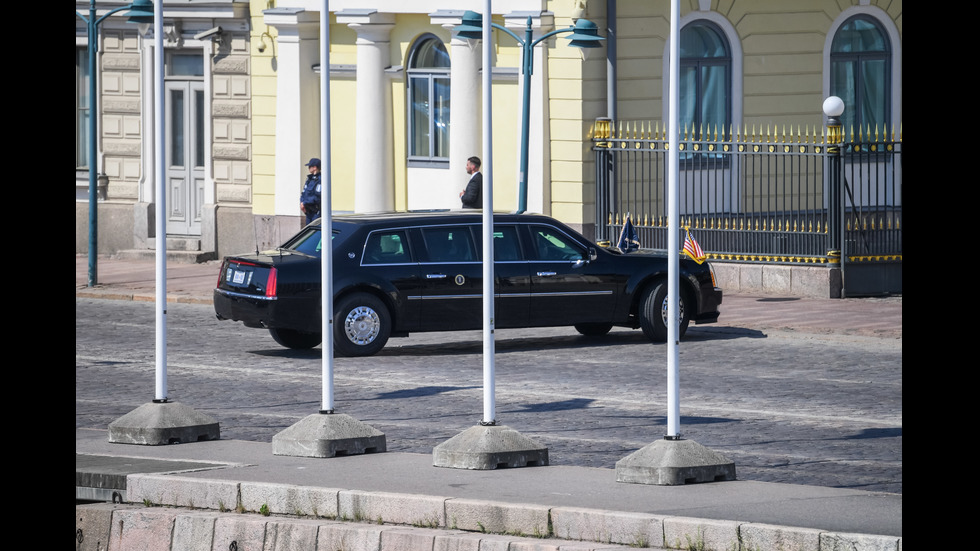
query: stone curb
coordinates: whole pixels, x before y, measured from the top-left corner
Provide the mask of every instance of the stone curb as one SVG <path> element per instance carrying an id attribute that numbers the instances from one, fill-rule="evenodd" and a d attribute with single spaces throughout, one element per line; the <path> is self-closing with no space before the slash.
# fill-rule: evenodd
<path id="1" fill-rule="evenodd" d="M 797 551 L 902 551 L 902 537 L 841 533 L 773 525 L 566 507 L 553 507 L 457 498 L 298 486 L 279 484 L 214 480 L 158 474 L 135 474 L 127 477 L 127 498 L 130 503 L 144 503 L 117 514 L 133 516 L 121 525 L 133 531 L 142 529 L 146 534 L 183 529 L 187 534 L 173 534 L 174 543 L 184 538 L 196 539 L 209 528 L 201 516 L 213 519 L 213 541 L 219 540 L 219 530 L 228 530 L 257 542 L 262 533 L 268 547 L 270 523 L 286 531 L 305 531 L 301 541 L 342 538 L 344 549 L 412 550 L 417 549 L 494 549 L 485 535 L 495 534 L 504 541 L 530 542 L 534 549 L 618 549 L 636 546 L 675 549 L 701 549 Z M 84 531 L 108 534 L 110 520 L 98 508 L 85 514 L 91 523 Z M 277 542 L 274 548 L 284 550 L 314 548 Z M 222 533 L 220 539 L 230 542 L 213 548 L 228 549 L 233 537 Z M 433 547 L 436 536 L 454 543 Z M 81 520 L 79 510 L 89 506 L 76 506 L 76 531 Z M 260 513 L 279 516 L 272 519 L 247 513 Z M 165 531 L 158 523 L 173 525 Z M 126 534 L 119 534 L 120 541 L 126 541 Z"/>
<path id="2" fill-rule="evenodd" d="M 126 300 L 140 302 L 154 302 L 156 297 L 154 292 L 143 292 L 121 291 L 115 288 L 105 287 L 107 288 L 76 288 L 76 298 L 104 299 L 109 300 Z M 202 304 L 213 304 L 211 297 L 203 297 L 191 295 L 183 295 L 168 293 L 167 298 L 167 303 Z"/>

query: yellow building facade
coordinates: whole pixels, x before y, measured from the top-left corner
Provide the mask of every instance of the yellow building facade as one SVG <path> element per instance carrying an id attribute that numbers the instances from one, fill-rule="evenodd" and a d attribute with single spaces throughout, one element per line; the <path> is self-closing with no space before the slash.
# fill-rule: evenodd
<path id="1" fill-rule="evenodd" d="M 330 64 L 322 68 L 319 57 L 321 2 L 314 0 L 191 1 L 164 4 L 169 53 L 203 52 L 204 70 L 188 80 L 198 81 L 206 104 L 199 194 L 204 226 L 175 231 L 174 235 L 202 233 L 201 248 L 217 256 L 276 245 L 300 229 L 299 196 L 310 157 L 320 157 L 320 71 L 330 70 L 331 139 L 329 166 L 334 211 L 352 211 L 460 208 L 458 195 L 468 179 L 463 167 L 467 156 L 483 156 L 480 83 L 483 44 L 461 39 L 455 33 L 465 10 L 482 11 L 483 1 L 330 0 Z M 902 117 L 902 2 L 894 0 L 682 0 L 682 65 L 701 77 L 681 84 L 681 100 L 693 123 L 718 121 L 736 127 L 822 126 L 821 102 L 831 94 L 836 68 L 865 63 L 840 43 L 869 29 L 885 44 L 871 63 L 884 62 L 879 80 L 855 102 L 855 112 L 868 111 L 858 122 L 877 121 L 900 128 Z M 529 17 L 535 38 L 584 18 L 596 23 L 605 41 L 585 58 L 560 34 L 535 47 L 529 110 L 528 210 L 550 214 L 590 235 L 594 221 L 595 171 L 590 132 L 597 117 L 661 124 L 666 120 L 670 3 L 645 0 L 495 0 L 491 20 L 523 38 Z M 107 252 L 151 247 L 152 178 L 149 40 L 115 21 L 101 35 L 100 98 L 88 108 L 76 93 L 77 111 L 100 119 L 99 171 L 108 174 L 108 195 L 99 204 Z M 492 46 L 493 186 L 495 209 L 514 210 L 518 203 L 522 95 L 521 48 L 507 33 L 494 29 Z M 85 236 L 84 165 L 76 164 L 76 236 Z M 76 50 L 83 51 L 85 29 L 76 24 Z M 221 26 L 220 40 L 199 34 Z M 76 239 L 76 251 L 85 250 L 84 239 Z"/>

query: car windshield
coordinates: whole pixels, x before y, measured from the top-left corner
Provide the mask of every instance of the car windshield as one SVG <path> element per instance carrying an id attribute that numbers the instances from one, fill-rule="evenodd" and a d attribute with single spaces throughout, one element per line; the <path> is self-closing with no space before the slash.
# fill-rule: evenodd
<path id="1" fill-rule="evenodd" d="M 322 247 L 320 227 L 311 226 L 306 228 L 300 233 L 285 243 L 281 248 L 292 250 L 309 255 L 319 255 Z M 342 238 L 340 231 L 335 229 L 332 233 L 333 240 L 336 242 Z"/>

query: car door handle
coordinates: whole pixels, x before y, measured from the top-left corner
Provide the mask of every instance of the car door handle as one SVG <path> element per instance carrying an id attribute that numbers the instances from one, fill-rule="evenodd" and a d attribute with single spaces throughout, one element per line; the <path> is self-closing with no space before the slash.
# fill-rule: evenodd
<path id="1" fill-rule="evenodd" d="M 537 272 L 536 275 L 540 277 L 553 276 L 557 274 L 557 272 Z"/>
<path id="2" fill-rule="evenodd" d="M 426 277 L 428 279 L 437 279 L 446 278 L 446 274 L 427 274 Z"/>

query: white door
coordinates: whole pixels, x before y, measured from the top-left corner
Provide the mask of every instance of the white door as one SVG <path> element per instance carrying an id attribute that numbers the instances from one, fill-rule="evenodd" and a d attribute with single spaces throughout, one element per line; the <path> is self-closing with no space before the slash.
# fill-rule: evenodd
<path id="1" fill-rule="evenodd" d="M 167 235 L 197 236 L 201 234 L 202 209 L 204 202 L 204 182 L 207 148 L 204 129 L 204 84 L 200 81 L 166 81 L 165 88 L 166 102 L 165 106 L 167 146 L 166 153 L 167 179 Z"/>

